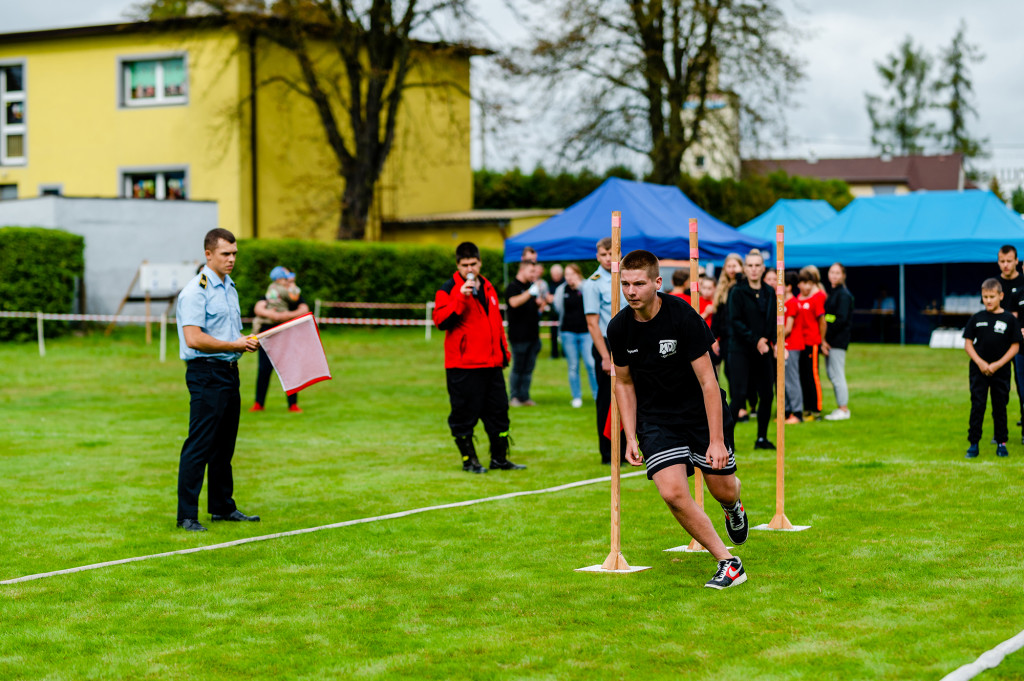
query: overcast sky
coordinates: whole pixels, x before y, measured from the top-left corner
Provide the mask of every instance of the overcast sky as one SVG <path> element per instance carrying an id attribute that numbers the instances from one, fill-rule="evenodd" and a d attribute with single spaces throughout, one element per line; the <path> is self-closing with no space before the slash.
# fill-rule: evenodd
<path id="1" fill-rule="evenodd" d="M 864 92 L 882 92 L 874 64 L 893 51 L 907 34 L 933 53 L 950 43 L 962 18 L 967 22 L 967 41 L 980 46 L 986 60 L 972 67 L 976 105 L 981 118 L 969 121 L 971 133 L 988 138 L 992 157 L 977 165 L 997 174 L 1003 187 L 1024 183 L 1024 55 L 1020 35 L 1024 27 L 1024 0 L 987 0 L 968 3 L 958 0 L 782 0 L 789 17 L 807 35 L 796 50 L 805 61 L 807 77 L 800 89 L 799 106 L 785 113 L 793 142 L 788 149 L 773 148 L 771 156 L 805 156 L 812 153 L 819 157 L 871 155 L 870 126 L 865 107 Z M 133 0 L 37 0 L 33 2 L 0 1 L 0 33 L 122 21 Z M 554 163 L 546 150 L 555 142 L 545 130 L 524 133 L 522 147 L 513 153 L 488 152 L 491 166 L 517 161 L 529 168 L 538 161 Z M 503 0 L 476 0 L 484 15 L 506 32 L 510 29 L 500 10 Z"/>

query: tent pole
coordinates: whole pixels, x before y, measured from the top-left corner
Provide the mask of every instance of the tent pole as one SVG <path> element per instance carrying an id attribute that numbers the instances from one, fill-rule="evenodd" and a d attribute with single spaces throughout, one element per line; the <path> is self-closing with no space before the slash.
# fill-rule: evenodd
<path id="1" fill-rule="evenodd" d="M 899 270 L 900 304 L 900 344 L 905 346 L 906 312 L 905 281 L 905 265 L 900 262 Z"/>

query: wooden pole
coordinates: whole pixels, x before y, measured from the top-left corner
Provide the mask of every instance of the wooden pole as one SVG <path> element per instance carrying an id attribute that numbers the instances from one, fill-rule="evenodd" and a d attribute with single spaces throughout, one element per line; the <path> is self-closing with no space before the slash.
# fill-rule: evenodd
<path id="1" fill-rule="evenodd" d="M 150 320 L 151 308 L 151 301 L 148 289 L 145 293 L 145 314 L 146 318 L 145 327 L 145 339 L 146 345 L 150 345 L 152 342 L 152 333 Z"/>
<path id="2" fill-rule="evenodd" d="M 700 313 L 698 276 L 699 268 L 698 229 L 696 218 L 690 218 L 689 223 L 690 263 L 690 293 L 691 305 L 696 312 Z M 694 500 L 700 509 L 704 510 L 704 491 L 703 474 L 699 468 L 695 468 L 694 477 Z M 696 539 L 692 539 L 687 547 L 687 551 L 707 551 Z"/>
<path id="3" fill-rule="evenodd" d="M 601 568 L 605 570 L 630 570 L 629 566 L 621 552 L 620 501 L 621 494 L 620 475 L 621 470 L 620 459 L 620 416 L 615 395 L 616 379 L 613 360 L 611 371 L 611 401 L 610 405 L 611 427 L 611 549 Z M 619 263 L 621 259 L 621 212 L 614 211 L 611 218 L 612 234 L 612 291 L 611 310 L 613 319 L 618 312 L 620 305 L 620 282 Z"/>
<path id="4" fill-rule="evenodd" d="M 784 507 L 785 492 L 784 488 L 785 416 L 785 283 L 784 256 L 784 225 L 778 225 L 776 237 L 777 241 L 776 257 L 777 275 L 777 284 L 776 288 L 777 302 L 776 368 L 777 372 L 776 386 L 777 421 L 776 512 L 769 524 L 771 529 L 793 529 L 793 526 L 785 514 Z"/>

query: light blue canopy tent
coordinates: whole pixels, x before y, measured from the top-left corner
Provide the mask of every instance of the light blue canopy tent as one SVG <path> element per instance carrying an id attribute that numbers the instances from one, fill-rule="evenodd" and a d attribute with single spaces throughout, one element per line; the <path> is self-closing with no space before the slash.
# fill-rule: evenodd
<path id="1" fill-rule="evenodd" d="M 686 197 L 678 187 L 658 185 L 610 178 L 592 193 L 563 212 L 528 230 L 505 240 L 505 263 L 519 261 L 523 247 L 530 246 L 536 250 L 540 261 L 593 259 L 597 241 L 611 234 L 611 215 L 613 211 L 622 211 L 622 253 L 637 249 L 647 249 L 662 259 L 689 259 L 689 241 L 688 222 L 691 217 L 698 219 L 699 257 L 704 260 L 719 262 L 730 252 L 746 252 L 753 248 L 770 249 L 772 241 L 739 233 L 736 229 L 710 216 Z"/>
<path id="2" fill-rule="evenodd" d="M 905 331 L 905 265 L 994 262 L 999 249 L 1003 244 L 1024 245 L 1024 221 L 989 191 L 941 191 L 857 198 L 833 218 L 812 231 L 791 241 L 786 240 L 785 265 L 790 268 L 811 264 L 824 265 L 840 260 L 846 267 L 890 265 L 898 265 L 900 273 L 900 297 L 901 341 Z"/>
<path id="3" fill-rule="evenodd" d="M 816 229 L 821 225 L 836 216 L 837 212 L 827 201 L 804 199 L 779 199 L 769 210 L 739 227 L 738 231 L 746 235 L 768 240 L 774 244 L 776 239 L 777 225 L 784 225 L 786 245 L 796 242 Z"/>

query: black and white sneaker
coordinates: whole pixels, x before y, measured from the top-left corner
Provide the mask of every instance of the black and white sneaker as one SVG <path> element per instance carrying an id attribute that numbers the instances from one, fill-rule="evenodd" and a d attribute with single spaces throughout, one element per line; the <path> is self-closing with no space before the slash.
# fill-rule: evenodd
<path id="1" fill-rule="evenodd" d="M 737 545 L 742 545 L 747 540 L 749 527 L 747 516 L 741 501 L 737 500 L 735 506 L 731 509 L 723 508 L 726 520 L 725 524 L 728 536 L 733 543 Z"/>
<path id="2" fill-rule="evenodd" d="M 718 568 L 716 573 L 711 580 L 706 583 L 705 587 L 720 590 L 741 584 L 747 580 L 741 560 L 737 556 L 727 560 L 722 560 L 718 562 Z"/>

